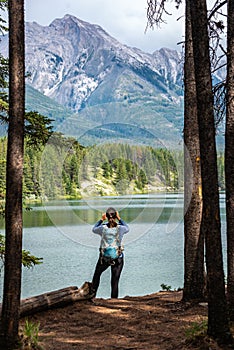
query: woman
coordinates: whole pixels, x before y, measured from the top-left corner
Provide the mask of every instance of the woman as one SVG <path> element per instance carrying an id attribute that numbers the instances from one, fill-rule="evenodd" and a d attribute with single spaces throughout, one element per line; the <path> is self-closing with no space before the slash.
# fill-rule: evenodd
<path id="1" fill-rule="evenodd" d="M 95 297 L 99 286 L 101 274 L 111 265 L 111 298 L 118 298 L 118 286 L 119 280 L 124 263 L 123 248 L 121 244 L 123 235 L 129 231 L 129 227 L 120 217 L 118 212 L 113 208 L 111 207 L 107 209 L 106 213 L 102 214 L 102 218 L 95 225 L 92 230 L 95 234 L 99 234 L 101 236 L 100 251 L 100 255 L 97 263 L 92 282 L 92 288 L 93 294 Z M 102 223 L 107 219 L 109 221 L 105 224 Z M 118 220 L 118 223 L 115 221 Z"/>

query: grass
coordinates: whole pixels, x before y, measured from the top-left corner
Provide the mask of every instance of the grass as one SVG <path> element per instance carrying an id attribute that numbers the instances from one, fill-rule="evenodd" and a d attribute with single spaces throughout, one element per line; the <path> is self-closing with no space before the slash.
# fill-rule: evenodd
<path id="1" fill-rule="evenodd" d="M 207 320 L 203 320 L 199 322 L 193 322 L 189 328 L 187 330 L 186 328 L 185 334 L 186 338 L 189 343 L 193 343 L 203 338 L 207 335 L 207 329 L 208 325 Z"/>
<path id="2" fill-rule="evenodd" d="M 36 323 L 36 324 L 26 319 L 24 326 L 24 327 L 21 332 L 21 345 L 20 349 L 23 350 L 43 350 L 43 349 L 39 344 L 39 333 L 40 323 Z"/>

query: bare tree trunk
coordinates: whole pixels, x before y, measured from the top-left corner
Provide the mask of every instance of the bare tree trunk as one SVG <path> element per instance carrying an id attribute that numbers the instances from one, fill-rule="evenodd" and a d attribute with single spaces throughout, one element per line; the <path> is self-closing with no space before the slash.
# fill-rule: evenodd
<path id="1" fill-rule="evenodd" d="M 14 349 L 18 339 L 18 332 L 20 309 L 21 281 L 22 247 L 22 187 L 23 165 L 24 131 L 25 99 L 25 79 L 24 56 L 24 0 L 8 0 L 9 12 L 9 125 L 8 136 L 6 197 L 6 247 L 5 262 L 4 285 L 3 302 L 1 320 L 1 338 L 4 345 L 4 349 Z"/>
<path id="2" fill-rule="evenodd" d="M 199 300 L 203 299 L 204 285 L 204 237 L 201 232 L 202 204 L 201 172 L 200 163 L 200 156 L 199 135 L 197 115 L 196 83 L 195 80 L 194 63 L 192 39 L 192 32 L 190 10 L 190 1 L 186 1 L 186 18 L 185 41 L 185 54 L 184 77 L 185 94 L 184 101 L 184 141 L 185 145 L 184 152 L 184 208 L 185 212 L 184 219 L 184 234 L 185 238 L 184 245 L 184 277 L 183 300 Z"/>
<path id="3" fill-rule="evenodd" d="M 55 308 L 63 307 L 66 305 L 80 301 L 85 300 L 91 299 L 92 295 L 90 294 L 91 284 L 90 282 L 85 282 L 80 288 L 73 286 L 54 291 L 46 293 L 36 296 L 21 300 L 20 315 L 22 317 L 35 314 L 35 313 L 48 310 Z"/>
<path id="4" fill-rule="evenodd" d="M 205 0 L 194 0 L 190 3 L 191 7 L 191 15 L 194 57 L 197 98 L 198 119 L 200 143 L 202 186 L 203 201 L 202 224 L 202 228 L 205 238 L 207 277 L 208 305 L 208 334 L 213 337 L 225 342 L 230 340 L 230 333 L 227 314 L 227 309 L 225 293 L 224 277 L 221 240 L 221 231 L 218 184 L 217 161 L 213 104 L 212 85 L 209 52 L 209 42 L 207 22 L 207 9 Z"/>
<path id="5" fill-rule="evenodd" d="M 227 231 L 227 263 L 228 267 L 227 290 L 227 295 L 230 315 L 230 319 L 234 320 L 234 151 L 233 153 L 234 147 L 234 2 L 230 0 L 228 2 L 228 11 L 227 46 L 227 97 L 226 120 L 225 150 L 225 169 L 226 191 L 226 209 Z"/>

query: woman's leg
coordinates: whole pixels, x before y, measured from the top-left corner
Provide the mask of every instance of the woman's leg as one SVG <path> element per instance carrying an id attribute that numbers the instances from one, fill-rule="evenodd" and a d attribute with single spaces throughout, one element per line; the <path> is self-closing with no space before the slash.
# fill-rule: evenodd
<path id="1" fill-rule="evenodd" d="M 121 273 L 123 268 L 124 262 L 123 256 L 122 258 L 120 258 L 116 259 L 115 264 L 111 266 L 111 298 L 118 298 L 118 286 Z"/>
<path id="2" fill-rule="evenodd" d="M 92 287 L 93 291 L 95 294 L 96 295 L 100 282 L 100 278 L 102 273 L 109 267 L 109 264 L 107 264 L 103 262 L 101 264 L 101 259 L 99 259 L 96 265 L 96 266 L 92 281 Z"/>

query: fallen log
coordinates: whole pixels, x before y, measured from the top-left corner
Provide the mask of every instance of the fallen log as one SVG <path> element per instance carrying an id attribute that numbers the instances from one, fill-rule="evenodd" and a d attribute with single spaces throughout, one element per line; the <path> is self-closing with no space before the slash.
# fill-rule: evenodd
<path id="1" fill-rule="evenodd" d="M 23 317 L 29 315 L 35 314 L 35 313 L 47 310 L 58 307 L 62 307 L 64 306 L 78 301 L 90 299 L 92 298 L 90 291 L 91 284 L 89 282 L 85 282 L 80 288 L 73 286 L 54 291 L 42 294 L 37 296 L 31 297 L 21 300 L 20 309 L 20 316 Z"/>
<path id="2" fill-rule="evenodd" d="M 58 307 L 62 307 L 69 304 L 82 300 L 86 300 L 91 298 L 90 289 L 90 282 L 86 282 L 79 288 L 74 286 L 47 293 L 21 300 L 20 311 L 20 315 L 21 317 L 34 314 L 35 313 L 47 310 Z"/>

